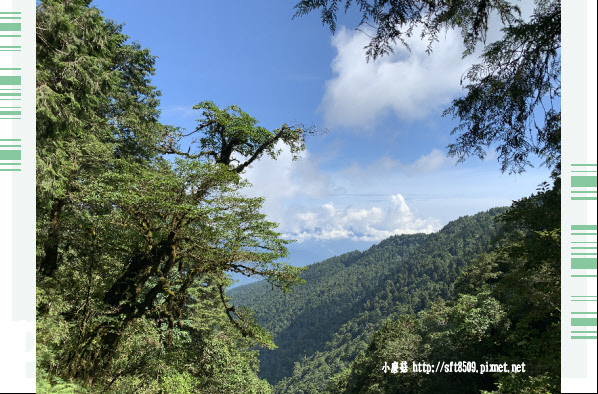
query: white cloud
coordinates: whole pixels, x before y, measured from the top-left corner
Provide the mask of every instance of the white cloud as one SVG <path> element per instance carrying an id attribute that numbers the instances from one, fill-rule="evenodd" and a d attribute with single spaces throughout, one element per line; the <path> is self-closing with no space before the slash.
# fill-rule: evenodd
<path id="1" fill-rule="evenodd" d="M 280 224 L 279 230 L 288 239 L 317 242 L 360 242 L 374 244 L 395 234 L 428 233 L 436 231 L 449 221 L 465 214 L 471 214 L 495 206 L 509 205 L 512 200 L 534 191 L 537 184 L 547 176 L 544 172 L 529 172 L 536 177 L 529 182 L 509 176 L 489 177 L 487 171 L 472 169 L 466 166 L 459 167 L 449 166 L 451 159 L 447 159 L 440 150 L 433 150 L 410 163 L 405 163 L 385 157 L 381 157 L 368 165 L 356 162 L 346 167 L 326 170 L 322 168 L 324 161 L 309 152 L 304 152 L 302 159 L 292 163 L 289 151 L 285 148 L 277 162 L 265 157 L 246 171 L 246 176 L 255 186 L 246 190 L 247 195 L 267 197 L 262 210 L 269 219 Z"/>
<path id="2" fill-rule="evenodd" d="M 420 30 L 414 31 L 412 37 L 406 40 L 410 47 L 411 52 L 402 46 L 395 46 L 395 54 L 384 56 L 366 63 L 364 47 L 370 42 L 370 37 L 361 31 L 351 31 L 342 27 L 332 40 L 332 44 L 338 51 L 331 64 L 334 77 L 326 82 L 325 92 L 320 106 L 329 127 L 342 126 L 363 129 L 372 129 L 381 117 L 391 114 L 403 120 L 420 120 L 431 114 L 440 115 L 441 111 L 448 107 L 453 99 L 461 94 L 460 80 L 468 68 L 479 61 L 478 55 L 483 46 L 479 44 L 477 53 L 462 60 L 464 48 L 460 31 L 450 30 L 433 45 L 431 55 L 426 54 L 427 40 L 420 39 Z M 490 16 L 486 45 L 502 37 L 502 23 L 495 12 Z M 521 10 L 523 19 L 529 19 L 534 7 L 534 0 L 523 0 L 517 3 Z"/>
<path id="3" fill-rule="evenodd" d="M 262 211 L 268 215 L 269 219 L 278 223 L 284 228 L 288 217 L 285 206 L 288 202 L 298 198 L 305 198 L 312 199 L 323 198 L 327 196 L 330 183 L 329 175 L 320 171 L 318 167 L 318 158 L 313 156 L 307 151 L 302 152 L 300 159 L 296 161 L 292 161 L 292 156 L 288 148 L 280 142 L 277 147 L 282 151 L 277 161 L 265 156 L 250 166 L 245 172 L 245 178 L 249 180 L 253 186 L 245 190 L 246 194 L 253 196 L 266 197 Z"/>
<path id="4" fill-rule="evenodd" d="M 423 155 L 419 158 L 413 163 L 409 165 L 405 165 L 401 166 L 404 171 L 410 175 L 417 174 L 433 172 L 437 170 L 450 164 L 454 166 L 455 160 L 447 157 L 446 153 L 438 149 L 433 149 L 429 154 Z"/>
<path id="5" fill-rule="evenodd" d="M 362 167 L 356 163 L 352 163 L 342 170 L 342 175 L 353 180 L 355 182 L 361 184 L 366 185 L 372 182 L 374 178 L 381 177 L 387 177 L 391 175 L 403 174 L 411 176 L 432 173 L 447 167 L 452 166 L 456 163 L 456 159 L 447 157 L 446 153 L 438 149 L 433 149 L 427 154 L 421 155 L 418 159 L 411 163 L 404 163 L 398 160 L 387 157 L 381 157 L 367 165 Z"/>
<path id="6" fill-rule="evenodd" d="M 401 194 L 395 194 L 388 197 L 388 203 L 384 206 L 376 206 L 368 208 L 337 208 L 332 202 L 327 203 L 316 209 L 296 213 L 290 231 L 285 236 L 301 242 L 307 240 L 337 240 L 344 239 L 356 241 L 378 242 L 391 236 L 399 234 L 428 233 L 439 230 L 441 226 L 439 220 L 431 218 L 426 219 L 418 218 L 407 205 Z"/>
<path id="7" fill-rule="evenodd" d="M 368 129 L 373 127 L 381 116 L 391 113 L 402 119 L 411 120 L 423 119 L 432 112 L 441 112 L 461 90 L 459 80 L 471 63 L 461 60 L 463 49 L 460 35 L 454 31 L 448 31 L 444 41 L 434 45 L 432 54 L 428 55 L 425 51 L 427 42 L 420 40 L 416 31 L 410 41 L 411 53 L 401 47 L 391 56 L 384 56 L 366 63 L 364 49 L 370 38 L 362 32 L 348 30 L 343 27 L 331 42 L 337 48 L 337 54 L 331 65 L 334 75 L 327 83 L 321 106 L 326 122 L 330 126 L 345 126 Z"/>

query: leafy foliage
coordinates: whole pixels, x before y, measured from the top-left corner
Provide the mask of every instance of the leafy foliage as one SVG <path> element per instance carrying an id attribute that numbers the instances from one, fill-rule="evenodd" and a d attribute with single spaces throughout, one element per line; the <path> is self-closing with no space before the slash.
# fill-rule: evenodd
<path id="1" fill-rule="evenodd" d="M 452 106 L 444 112 L 444 116 L 451 116 L 460 123 L 451 132 L 457 135 L 456 142 L 449 145 L 449 155 L 457 157 L 460 162 L 471 156 L 485 158 L 489 147 L 495 147 L 503 172 L 520 173 L 533 164 L 529 156 L 538 156 L 552 169 L 560 172 L 560 143 L 561 137 L 560 90 L 561 0 L 536 0 L 534 13 L 529 21 L 522 20 L 518 7 L 505 0 L 404 0 L 400 1 L 380 0 L 302 0 L 296 4 L 296 16 L 301 16 L 320 9 L 322 22 L 335 31 L 340 4 L 346 13 L 350 8 L 358 8 L 362 15 L 361 26 L 373 27 L 375 32 L 366 48 L 366 56 L 373 59 L 393 52 L 393 45 L 398 43 L 409 49 L 405 39 L 420 30 L 422 39 L 428 39 L 428 53 L 443 30 L 453 28 L 461 31 L 465 47 L 464 56 L 473 55 L 479 42 L 485 43 L 489 19 L 493 13 L 503 22 L 502 39 L 484 46 L 480 62 L 469 69 L 461 80 L 467 95 L 453 101 Z"/>
<path id="2" fill-rule="evenodd" d="M 236 305 L 245 305 L 256 312 L 257 321 L 272 332 L 278 348 L 272 351 L 260 351 L 261 375 L 273 383 L 287 376 L 275 389 L 280 392 L 317 392 L 322 390 L 330 376 L 345 369 L 361 351 L 365 351 L 373 334 L 385 319 L 405 313 L 415 313 L 426 308 L 438 298 L 448 299 L 453 293 L 453 283 L 463 268 L 477 255 L 492 248 L 491 240 L 500 230 L 491 218 L 504 210 L 494 209 L 471 217 L 464 217 L 450 223 L 438 233 L 394 236 L 363 252 L 353 252 L 310 265 L 301 276 L 307 282 L 290 294 L 269 294 L 267 285 L 258 283 L 234 289 L 229 293 Z"/>
<path id="3" fill-rule="evenodd" d="M 560 94 L 560 78 L 561 16 L 560 1 L 540 1 L 530 21 L 503 28 L 504 38 L 486 46 L 482 54 L 481 63 L 473 66 L 465 75 L 467 95 L 455 101 L 445 113 L 461 121 L 452 133 L 460 133 L 455 143 L 449 145 L 449 155 L 457 156 L 461 162 L 468 156 L 473 155 L 483 159 L 489 146 L 498 142 L 497 153 L 503 171 L 520 173 L 531 164 L 528 157 L 533 154 L 541 157 L 548 166 L 553 167 L 560 163 L 561 119 L 559 102 Z"/>
<path id="4" fill-rule="evenodd" d="M 358 356 L 349 367 L 330 379 L 327 388 L 329 392 L 444 392 L 470 392 L 558 392 L 560 387 L 560 248 L 560 220 L 555 220 L 555 203 L 561 199 L 558 178 L 553 188 L 540 190 L 538 194 L 514 203 L 511 209 L 498 217 L 507 230 L 496 248 L 490 253 L 483 254 L 462 272 L 455 284 L 455 293 L 449 301 L 440 300 L 416 315 L 402 315 L 384 323 L 374 336 L 367 350 Z M 385 364 L 395 360 L 415 361 L 424 360 L 434 363 L 466 360 L 480 363 L 518 363 L 526 361 L 526 373 L 494 374 L 464 373 L 433 373 L 428 375 L 419 373 L 382 374 L 379 369 Z"/>
<path id="5" fill-rule="evenodd" d="M 241 190 L 248 185 L 242 178 L 243 169 L 266 153 L 275 158 L 277 143 L 288 144 L 295 154 L 304 148 L 304 135 L 314 130 L 285 125 L 273 132 L 259 126 L 256 120 L 234 105 L 221 110 L 211 102 L 200 103 L 204 118 L 195 132 L 197 156 L 177 150 L 183 130 L 159 123 L 159 93 L 150 83 L 155 58 L 137 43 L 129 43 L 118 24 L 104 19 L 100 11 L 81 0 L 58 1 L 46 0 L 37 5 L 37 297 L 37 352 L 41 391 L 80 390 L 126 392 L 269 392 L 269 384 L 257 377 L 256 345 L 273 347 L 269 334 L 256 325 L 250 312 L 231 306 L 223 290 L 231 283 L 226 273 L 231 271 L 264 278 L 284 290 L 301 281 L 297 275 L 301 270 L 278 261 L 287 255 L 286 242 L 275 230 L 276 225 L 259 212 L 263 199 L 245 197 Z M 245 163 L 233 165 L 247 155 Z"/>
<path id="6" fill-rule="evenodd" d="M 364 252 L 353 252 L 312 265 L 301 275 L 308 283 L 291 294 L 265 297 L 267 285 L 258 283 L 241 287 L 230 292 L 235 304 L 243 304 L 255 309 L 258 321 L 273 332 L 278 349 L 260 354 L 263 376 L 276 385 L 274 391 L 282 393 L 332 393 L 443 392 L 514 392 L 558 392 L 560 371 L 560 181 L 557 176 L 553 185 L 543 184 L 535 195 L 514 202 L 509 210 L 494 210 L 451 222 L 437 234 L 392 237 Z M 385 363 L 423 361 L 431 362 L 468 360 L 478 363 L 526 363 L 526 373 L 515 374 L 443 373 L 427 375 L 413 372 L 394 374 L 381 372 Z"/>
<path id="7" fill-rule="evenodd" d="M 367 60 L 393 52 L 393 44 L 402 44 L 409 49 L 405 40 L 418 29 L 428 41 L 428 53 L 443 28 L 461 29 L 466 56 L 473 54 L 479 42 L 485 42 L 490 14 L 496 11 L 503 24 L 503 37 L 483 49 L 480 62 L 467 72 L 461 82 L 467 93 L 443 113 L 460 122 L 451 133 L 458 135 L 456 141 L 448 146 L 450 155 L 462 161 L 470 156 L 485 157 L 488 148 L 496 147 L 502 172 L 521 173 L 532 164 L 531 156 L 536 155 L 552 170 L 553 186 L 543 184 L 536 195 L 514 202 L 511 210 L 500 216 L 506 230 L 498 246 L 480 255 L 463 271 L 454 285 L 455 293 L 447 300 L 436 301 L 413 317 L 404 313 L 393 316 L 376 332 L 367 350 L 359 354 L 351 365 L 330 378 L 328 370 L 320 374 L 320 380 L 328 380 L 327 391 L 335 392 L 463 392 L 464 388 L 476 392 L 548 392 L 558 392 L 560 371 L 559 359 L 560 313 L 560 141 L 561 137 L 560 90 L 560 24 L 561 6 L 559 0 L 536 0 L 533 15 L 528 22 L 520 18 L 518 8 L 507 2 L 479 0 L 466 1 L 302 0 L 296 5 L 297 17 L 320 9 L 322 22 L 335 31 L 340 4 L 347 11 L 354 6 L 362 13 L 361 25 L 376 30 L 366 50 Z M 454 374 L 383 374 L 379 370 L 384 363 L 398 355 L 410 359 L 485 360 L 496 363 L 528 360 L 528 374 L 478 375 Z M 284 392 L 319 392 L 323 385 L 301 385 L 307 368 L 297 364 L 294 375 L 276 386 Z M 312 370 L 318 370 L 318 365 L 312 361 Z"/>
<path id="8" fill-rule="evenodd" d="M 194 107 L 202 112 L 196 129 L 191 132 L 159 123 L 159 91 L 151 85 L 155 59 L 137 43 L 130 43 L 117 23 L 107 20 L 86 0 L 43 0 L 37 6 L 37 331 L 38 392 L 271 392 L 270 384 L 258 376 L 257 345 L 272 350 L 260 352 L 264 373 L 278 392 L 425 392 L 456 391 L 462 387 L 495 392 L 553 392 L 558 390 L 560 321 L 560 121 L 559 96 L 560 2 L 540 0 L 530 22 L 519 20 L 517 8 L 504 1 L 345 1 L 345 10 L 355 3 L 378 30 L 366 53 L 373 58 L 392 51 L 391 45 L 421 27 L 431 46 L 443 28 L 459 27 L 469 55 L 485 37 L 489 12 L 497 11 L 506 25 L 503 39 L 484 48 L 482 62 L 466 74 L 468 96 L 454 101 L 446 114 L 460 119 L 459 136 L 449 152 L 463 159 L 473 154 L 483 158 L 486 147 L 497 142 L 503 171 L 520 172 L 530 163 L 528 155 L 539 154 L 553 170 L 554 186 L 543 185 L 536 195 L 516 201 L 508 212 L 498 209 L 454 221 L 437 234 L 392 237 L 362 253 L 354 252 L 302 269 L 277 262 L 287 255 L 286 242 L 259 210 L 263 200 L 242 195 L 244 169 L 265 154 L 275 159 L 283 143 L 296 155 L 304 148 L 304 138 L 318 130 L 297 125 L 268 130 L 237 106 L 221 108 L 206 100 Z M 381 363 L 399 356 L 408 359 L 466 359 L 495 362 L 527 361 L 530 367 L 528 375 L 380 375 Z M 324 20 L 334 31 L 339 0 L 304 0 L 297 5 L 297 16 L 322 7 Z M 230 271 L 263 278 L 267 281 L 226 294 Z M 268 292 L 273 286 L 285 290 L 307 281 L 294 295 Z M 500 225 L 491 219 L 501 212 Z"/>
<path id="9" fill-rule="evenodd" d="M 274 160 L 282 151 L 276 147 L 276 142 L 280 141 L 285 144 L 293 155 L 293 161 L 298 158 L 297 154 L 305 149 L 304 139 L 307 134 L 315 134 L 322 131 L 313 126 L 306 128 L 301 125 L 291 126 L 284 124 L 278 129 L 270 131 L 258 125 L 258 121 L 235 105 L 220 109 L 212 101 L 204 101 L 192 107 L 197 110 L 202 110 L 202 118 L 198 120 L 199 124 L 195 130 L 189 133 L 179 130 L 170 134 L 163 148 L 165 152 L 181 155 L 190 158 L 196 158 L 204 156 L 213 158 L 216 163 L 231 166 L 236 162 L 240 164 L 234 166 L 234 170 L 239 173 L 265 153 Z M 186 152 L 180 150 L 179 140 L 189 137 L 192 139 Z M 199 144 L 201 148 L 199 152 L 191 152 L 192 148 Z M 239 159 L 246 160 L 241 164 Z"/>
<path id="10" fill-rule="evenodd" d="M 421 32 L 421 38 L 428 39 L 428 51 L 431 51 L 433 42 L 438 41 L 438 36 L 444 30 L 450 28 L 461 28 L 464 43 L 466 48 L 464 55 L 471 54 L 475 49 L 477 42 L 485 41 L 490 14 L 496 11 L 503 23 L 515 23 L 520 12 L 518 7 L 505 0 L 464 0 L 460 1 L 438 0 L 405 0 L 401 1 L 381 0 L 302 0 L 295 5 L 296 16 L 302 16 L 320 8 L 322 23 L 328 25 L 333 33 L 336 31 L 339 6 L 340 4 L 346 13 L 351 7 L 358 8 L 361 15 L 361 25 L 372 27 L 377 31 L 366 48 L 366 54 L 368 58 L 375 58 L 394 52 L 393 45 L 398 43 L 409 48 L 404 38 L 413 36 L 415 30 L 419 28 Z"/>

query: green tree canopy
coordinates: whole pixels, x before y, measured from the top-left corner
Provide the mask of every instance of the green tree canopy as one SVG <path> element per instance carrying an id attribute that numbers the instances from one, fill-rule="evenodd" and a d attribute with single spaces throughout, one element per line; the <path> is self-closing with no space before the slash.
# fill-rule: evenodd
<path id="1" fill-rule="evenodd" d="M 485 43 L 489 20 L 493 14 L 503 23 L 502 39 L 484 46 L 479 64 L 473 65 L 460 81 L 466 92 L 464 97 L 455 100 L 443 115 L 451 116 L 460 123 L 451 132 L 457 135 L 456 142 L 449 145 L 449 154 L 461 161 L 470 156 L 485 157 L 488 148 L 495 147 L 503 172 L 519 173 L 532 164 L 529 155 L 537 155 L 551 168 L 560 171 L 560 85 L 561 8 L 560 0 L 536 0 L 534 12 L 529 21 L 522 20 L 518 6 L 506 0 L 462 0 L 458 1 L 440 0 L 303 0 L 296 4 L 296 16 L 301 16 L 320 9 L 322 22 L 335 31 L 340 6 L 345 12 L 352 8 L 358 8 L 362 15 L 360 27 L 376 31 L 365 49 L 367 58 L 375 58 L 393 52 L 393 44 L 401 44 L 408 49 L 406 38 L 412 36 L 416 30 L 421 31 L 421 38 L 428 40 L 429 52 L 444 29 L 460 29 L 465 47 L 464 56 L 473 55 L 478 44 Z"/>
<path id="2" fill-rule="evenodd" d="M 248 349 L 256 345 L 273 346 L 268 334 L 255 323 L 250 311 L 232 306 L 225 294 L 230 272 L 261 277 L 284 290 L 301 281 L 297 275 L 301 270 L 279 261 L 287 255 L 287 243 L 260 211 L 263 198 L 247 198 L 241 190 L 249 184 L 242 177 L 244 169 L 265 154 L 275 158 L 284 144 L 296 156 L 304 147 L 304 136 L 316 130 L 286 124 L 273 131 L 259 126 L 258 121 L 234 105 L 221 109 L 208 100 L 194 107 L 203 111 L 197 129 L 190 133 L 194 141 L 182 141 L 186 131 L 159 122 L 159 91 L 151 85 L 155 59 L 148 50 L 128 40 L 117 23 L 103 18 L 100 11 L 83 0 L 43 0 L 37 6 L 37 256 L 38 366 L 41 388 L 61 381 L 119 392 L 170 392 L 174 386 L 181 392 L 268 392 L 268 384 L 257 377 L 256 353 Z"/>
<path id="3" fill-rule="evenodd" d="M 202 117 L 197 120 L 199 124 L 194 131 L 187 133 L 183 130 L 175 130 L 169 136 L 163 147 L 165 153 L 175 154 L 188 158 L 212 158 L 216 163 L 226 165 L 238 173 L 242 171 L 265 153 L 274 160 L 282 150 L 276 145 L 279 141 L 288 147 L 294 160 L 298 159 L 298 154 L 305 149 L 305 139 L 306 135 L 319 133 L 319 129 L 313 126 L 306 128 L 302 125 L 291 126 L 284 124 L 278 129 L 271 131 L 258 125 L 258 121 L 235 105 L 220 109 L 212 101 L 204 101 L 192 107 L 197 110 L 202 110 Z M 180 146 L 182 139 L 189 145 L 187 151 L 182 151 Z"/>

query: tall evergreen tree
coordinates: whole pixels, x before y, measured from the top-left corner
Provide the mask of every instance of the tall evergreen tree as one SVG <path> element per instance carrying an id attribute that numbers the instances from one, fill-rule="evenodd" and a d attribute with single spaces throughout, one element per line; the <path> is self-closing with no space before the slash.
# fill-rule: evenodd
<path id="1" fill-rule="evenodd" d="M 194 107 L 202 111 L 202 121 L 192 134 L 197 137 L 187 151 L 180 146 L 185 131 L 159 123 L 159 91 L 149 83 L 154 71 L 154 57 L 137 43 L 130 43 L 118 24 L 102 17 L 101 12 L 84 0 L 44 0 L 37 5 L 37 219 L 38 368 L 41 388 L 61 381 L 114 392 L 169 392 L 176 387 L 179 392 L 269 392 L 269 385 L 257 377 L 256 353 L 248 349 L 256 345 L 273 346 L 267 333 L 254 323 L 250 312 L 231 306 L 224 290 L 230 283 L 227 271 L 261 277 L 284 289 L 300 281 L 296 274 L 301 270 L 277 261 L 287 255 L 287 243 L 259 211 L 263 199 L 244 197 L 242 189 L 249 184 L 241 177 L 244 169 L 263 155 L 278 156 L 277 143 L 286 144 L 295 154 L 304 148 L 304 135 L 313 130 L 285 124 L 273 132 L 259 126 L 258 122 L 235 105 L 222 109 L 207 100 Z"/>

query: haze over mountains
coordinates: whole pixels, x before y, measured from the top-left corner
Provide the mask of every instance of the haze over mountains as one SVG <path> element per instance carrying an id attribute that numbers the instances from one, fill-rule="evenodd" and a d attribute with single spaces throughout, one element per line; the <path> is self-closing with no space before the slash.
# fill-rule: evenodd
<path id="1" fill-rule="evenodd" d="M 236 306 L 246 306 L 255 312 L 258 323 L 271 332 L 279 348 L 272 351 L 262 350 L 260 354 L 260 374 L 272 384 L 278 384 L 277 391 L 293 393 L 298 386 L 319 390 L 331 376 L 349 365 L 361 351 L 365 351 L 374 333 L 386 319 L 405 313 L 416 313 L 428 307 L 438 298 L 447 299 L 453 295 L 455 281 L 464 268 L 479 254 L 490 250 L 500 227 L 493 220 L 505 208 L 495 208 L 485 212 L 460 218 L 449 223 L 437 233 L 393 236 L 366 250 L 346 253 L 309 266 L 301 275 L 307 282 L 303 285 L 297 285 L 291 293 L 274 292 L 268 283 L 260 282 L 237 287 L 228 292 Z"/>
<path id="2" fill-rule="evenodd" d="M 304 267 L 316 263 L 321 262 L 329 258 L 337 256 L 355 250 L 364 251 L 372 246 L 372 242 L 361 242 L 342 239 L 343 240 L 330 240 L 325 242 L 316 240 L 307 240 L 300 243 L 293 243 L 287 246 L 289 253 L 289 257 L 281 260 L 297 267 Z M 232 277 L 236 282 L 231 285 L 230 289 L 257 282 L 261 279 L 251 278 L 238 274 L 233 273 Z"/>

